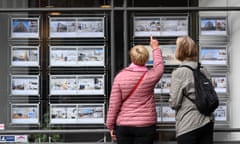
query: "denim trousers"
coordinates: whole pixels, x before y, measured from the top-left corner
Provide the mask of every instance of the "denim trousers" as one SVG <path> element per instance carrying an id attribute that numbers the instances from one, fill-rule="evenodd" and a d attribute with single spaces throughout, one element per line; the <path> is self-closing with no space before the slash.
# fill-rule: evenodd
<path id="1" fill-rule="evenodd" d="M 185 134 L 181 135 L 177 137 L 177 143 L 180 144 L 213 144 L 213 130 L 214 124 L 215 123 L 211 122 L 209 123 L 204 126 L 192 131 Z"/>
<path id="2" fill-rule="evenodd" d="M 116 126 L 116 130 L 117 142 L 119 144 L 153 144 L 155 138 L 156 130 L 156 126 L 154 125 L 150 126 L 142 127 L 122 126 Z"/>

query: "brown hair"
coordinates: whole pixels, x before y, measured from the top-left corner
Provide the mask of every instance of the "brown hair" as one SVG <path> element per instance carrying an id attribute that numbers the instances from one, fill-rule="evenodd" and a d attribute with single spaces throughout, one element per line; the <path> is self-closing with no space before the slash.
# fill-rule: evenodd
<path id="1" fill-rule="evenodd" d="M 181 60 L 179 61 L 190 60 L 196 61 L 197 59 L 198 53 L 198 49 L 194 41 L 188 36 L 181 36 L 183 37 L 178 37 L 176 41 L 176 46 L 177 46 L 175 54 L 176 59 Z"/>
<path id="2" fill-rule="evenodd" d="M 142 45 L 137 45 L 133 47 L 132 47 L 130 51 L 130 58 L 133 63 L 137 65 L 145 65 L 146 61 L 147 62 L 149 58 L 149 53 L 147 49 Z"/>

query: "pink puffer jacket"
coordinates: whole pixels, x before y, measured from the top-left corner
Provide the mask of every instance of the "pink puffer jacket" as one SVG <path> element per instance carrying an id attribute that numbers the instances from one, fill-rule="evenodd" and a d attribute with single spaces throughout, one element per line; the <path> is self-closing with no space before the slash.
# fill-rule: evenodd
<path id="1" fill-rule="evenodd" d="M 152 68 L 148 70 L 146 66 L 140 66 L 132 64 L 118 73 L 114 80 L 112 87 L 110 98 L 106 124 L 107 128 L 111 130 L 113 129 L 115 125 L 124 126 L 138 126 L 136 127 L 148 126 L 156 124 L 156 112 L 154 96 L 154 92 L 153 90 L 156 84 L 160 79 L 163 73 L 164 68 L 161 49 L 156 47 L 153 51 L 153 55 L 154 63 Z M 137 88 L 133 94 L 126 99 L 127 96 L 137 83 L 145 72 L 146 73 L 142 81 Z"/>

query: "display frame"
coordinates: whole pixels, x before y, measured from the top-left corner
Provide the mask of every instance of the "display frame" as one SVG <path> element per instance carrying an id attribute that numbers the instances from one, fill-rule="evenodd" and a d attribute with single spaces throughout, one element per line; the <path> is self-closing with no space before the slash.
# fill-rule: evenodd
<path id="1" fill-rule="evenodd" d="M 147 37 L 145 36 L 150 37 L 151 35 L 154 36 L 159 37 L 160 35 L 160 17 L 154 16 L 134 16 L 133 24 L 133 28 L 134 32 L 133 32 L 134 37 Z M 151 28 L 154 26 L 151 26 L 152 23 L 157 23 L 154 27 L 155 28 Z M 148 26 L 148 25 L 150 25 L 150 29 Z"/>
<path id="2" fill-rule="evenodd" d="M 14 75 L 10 75 L 10 85 L 11 83 L 10 90 L 10 95 L 13 96 L 25 96 L 29 95 L 34 96 L 40 96 L 40 90 L 39 92 L 40 86 L 40 75 L 22 75 L 12 74 Z"/>
<path id="3" fill-rule="evenodd" d="M 11 46 L 11 58 L 10 56 L 11 62 L 11 67 L 40 67 L 40 57 L 39 46 Z M 32 51 L 34 52 L 31 52 Z"/>
<path id="4" fill-rule="evenodd" d="M 171 74 L 164 73 L 162 77 L 155 86 L 154 90 L 154 94 L 168 94 L 170 93 L 171 81 Z"/>
<path id="5" fill-rule="evenodd" d="M 228 48 L 227 45 L 201 45 L 200 48 L 199 57 L 199 61 L 204 65 L 212 66 L 227 67 L 229 64 Z"/>
<path id="6" fill-rule="evenodd" d="M 49 16 L 49 38 L 104 38 L 105 36 L 105 18 L 104 16 L 92 17 L 93 16 L 85 17 L 80 16 L 78 17 L 63 17 L 57 16 L 59 17 L 53 16 Z M 63 25 L 60 27 L 59 29 L 59 25 Z M 70 20 L 70 24 L 69 22 Z M 81 31 L 80 29 L 81 27 Z"/>
<path id="7" fill-rule="evenodd" d="M 50 59 L 49 66 L 52 67 L 76 67 L 104 67 L 105 65 L 105 46 L 50 46 Z M 68 60 L 69 58 L 70 56 L 70 60 Z M 56 52 L 53 51 L 55 50 Z"/>
<path id="8" fill-rule="evenodd" d="M 226 95 L 224 94 L 229 94 L 229 86 L 228 73 L 221 73 L 217 72 L 219 73 L 215 72 L 214 74 L 214 72 L 210 74 L 211 76 L 211 80 L 213 84 L 214 88 L 217 93 L 217 94 L 222 95 L 222 94 Z"/>
<path id="9" fill-rule="evenodd" d="M 183 36 L 187 36 L 189 33 L 189 23 L 188 16 L 163 16 L 165 17 L 161 17 L 161 36 L 166 37 L 172 37 Z"/>
<path id="10" fill-rule="evenodd" d="M 10 108 L 11 108 L 10 113 L 10 118 L 11 124 L 22 124 L 20 125 L 27 124 L 34 124 L 38 125 L 40 124 L 39 115 L 39 104 L 19 103 L 15 103 L 13 104 L 9 104 L 11 105 Z M 17 113 L 13 112 L 15 111 L 19 112 Z M 15 109 L 13 108 L 16 107 Z M 30 109 L 32 110 L 29 110 Z"/>
<path id="11" fill-rule="evenodd" d="M 226 101 L 220 101 L 218 108 L 214 111 L 214 118 L 216 122 L 216 124 L 227 124 L 229 120 L 229 109 L 228 102 Z"/>
<path id="12" fill-rule="evenodd" d="M 176 45 L 168 44 L 170 45 L 159 45 L 159 47 L 162 51 L 164 65 L 169 66 L 175 66 L 180 64 L 180 61 L 176 59 L 175 54 L 176 49 Z M 153 61 L 152 48 L 151 49 L 150 45 L 144 45 L 148 51 L 149 53 L 149 58 L 146 64 L 147 66 L 151 66 L 153 65 Z"/>
<path id="13" fill-rule="evenodd" d="M 40 37 L 40 16 L 21 17 L 19 17 L 21 16 L 11 16 L 10 19 L 10 38 L 15 38 L 19 39 L 29 38 L 39 39 Z"/>
<path id="14" fill-rule="evenodd" d="M 133 36 L 136 37 L 150 37 L 152 34 L 152 36 L 161 37 L 171 37 L 184 36 L 188 35 L 189 31 L 189 23 L 188 16 L 134 16 L 133 21 Z M 181 29 L 178 23 L 179 23 L 181 19 L 186 26 L 185 25 L 184 30 L 179 30 Z M 177 28 L 176 29 L 176 30 L 173 29 Z M 163 26 L 163 31 L 162 29 Z"/>
<path id="15" fill-rule="evenodd" d="M 221 15 L 217 16 L 209 15 L 210 16 L 204 15 L 206 16 L 199 16 L 199 32 L 200 36 L 227 36 L 228 34 L 228 29 L 227 29 L 228 27 L 227 16 L 219 16 Z M 220 24 L 220 26 L 221 27 L 217 28 L 217 24 L 219 25 Z M 217 21 L 223 22 L 223 26 L 222 24 Z M 208 28 L 203 28 L 205 27 L 210 27 Z M 203 26 L 206 25 L 208 26 Z M 212 26 L 209 26 L 210 25 Z"/>
<path id="16" fill-rule="evenodd" d="M 164 103 L 162 105 L 162 122 L 172 123 L 176 122 L 175 115 L 176 111 L 175 113 L 175 110 L 172 109 L 169 105 L 170 104 Z"/>
<path id="17" fill-rule="evenodd" d="M 175 55 L 176 49 L 176 45 L 168 44 L 170 45 L 160 45 L 160 49 L 161 47 L 163 57 L 164 65 L 172 66 L 179 65 L 180 63 L 180 61 L 176 59 Z"/>
<path id="18" fill-rule="evenodd" d="M 105 95 L 105 75 L 103 74 L 94 74 L 88 75 L 84 74 L 82 75 L 49 75 L 49 94 L 50 96 L 55 95 L 66 95 L 64 96 L 71 95 Z M 57 79 L 54 82 L 53 78 Z M 88 85 L 88 87 L 85 86 Z M 66 86 L 64 85 L 67 84 Z"/>
<path id="19" fill-rule="evenodd" d="M 104 104 L 94 103 L 87 103 L 82 104 L 50 104 L 50 122 L 49 122 L 51 125 L 56 124 L 104 124 L 105 119 L 105 115 L 104 110 L 105 112 L 105 108 Z M 65 112 L 64 116 L 59 115 L 59 110 L 61 113 L 61 111 Z M 59 109 L 56 109 L 54 112 L 54 106 Z M 68 106 L 69 107 L 71 108 L 69 112 Z M 56 115 L 55 112 L 58 112 Z M 59 118 L 54 118 L 57 117 Z"/>

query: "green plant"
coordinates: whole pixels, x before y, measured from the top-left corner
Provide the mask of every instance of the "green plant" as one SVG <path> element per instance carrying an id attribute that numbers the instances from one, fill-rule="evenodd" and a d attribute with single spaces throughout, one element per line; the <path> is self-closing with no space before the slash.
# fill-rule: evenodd
<path id="1" fill-rule="evenodd" d="M 32 142 L 62 142 L 62 140 L 61 135 L 57 133 L 53 134 L 41 133 L 35 133 L 37 134 L 33 134 L 29 137 L 29 141 Z M 43 119 L 42 131 L 43 130 L 52 130 L 61 129 L 58 127 L 49 127 L 48 125 L 50 121 L 49 117 L 49 113 L 45 113 Z"/>

